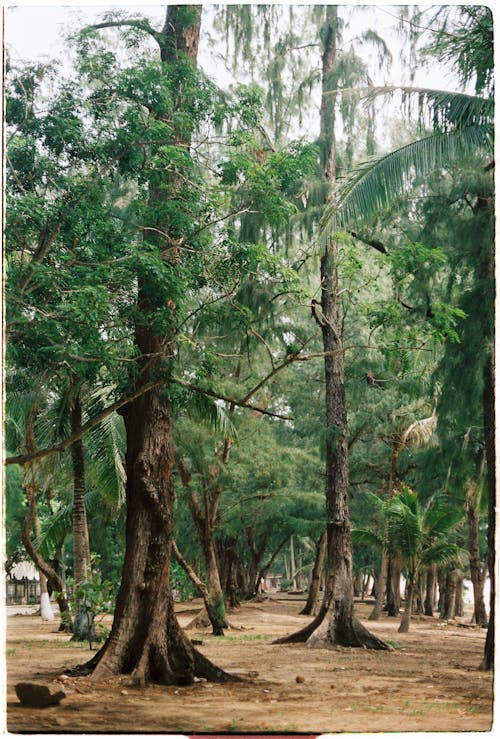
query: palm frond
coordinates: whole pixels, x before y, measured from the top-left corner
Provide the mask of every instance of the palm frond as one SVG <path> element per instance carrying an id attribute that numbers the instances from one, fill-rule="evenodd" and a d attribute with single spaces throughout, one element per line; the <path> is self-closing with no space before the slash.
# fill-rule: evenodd
<path id="1" fill-rule="evenodd" d="M 384 547 L 384 541 L 382 537 L 375 532 L 368 529 L 358 528 L 353 528 L 351 531 L 351 537 L 353 542 L 360 545 L 371 547 L 377 551 L 381 551 Z"/>
<path id="2" fill-rule="evenodd" d="M 440 501 L 438 498 L 432 498 L 424 513 L 424 519 L 423 524 L 426 534 L 427 539 L 431 541 L 446 535 L 448 536 L 453 530 L 457 528 L 464 518 L 464 510 L 448 503 Z"/>
<path id="3" fill-rule="evenodd" d="M 464 566 L 468 561 L 469 556 L 467 551 L 453 543 L 443 538 L 437 541 L 423 552 L 421 562 L 424 567 L 434 564 L 445 565 Z"/>
<path id="4" fill-rule="evenodd" d="M 493 125 L 488 123 L 461 127 L 450 131 L 434 133 L 386 154 L 361 163 L 356 169 L 343 180 L 339 181 L 339 186 L 330 204 L 325 210 L 320 226 L 320 238 L 328 238 L 329 234 L 365 220 L 387 207 L 397 197 L 410 188 L 415 179 L 424 177 L 436 168 L 445 167 L 460 156 L 469 155 L 475 151 L 490 148 L 493 144 Z"/>
<path id="5" fill-rule="evenodd" d="M 422 539 L 423 534 L 420 519 L 417 512 L 407 505 L 401 495 L 397 495 L 387 503 L 386 510 L 390 547 L 400 552 L 405 560 L 416 555 L 419 549 Z"/>
<path id="6" fill-rule="evenodd" d="M 226 409 L 216 400 L 202 393 L 192 393 L 187 400 L 185 408 L 188 416 L 195 420 L 199 421 L 212 430 L 221 434 L 226 438 L 237 439 L 237 431 Z"/>
<path id="7" fill-rule="evenodd" d="M 433 413 L 430 417 L 423 419 L 416 420 L 411 424 L 407 428 L 402 435 L 401 439 L 401 443 L 407 446 L 420 447 L 425 445 L 430 442 L 437 425 L 437 416 Z"/>

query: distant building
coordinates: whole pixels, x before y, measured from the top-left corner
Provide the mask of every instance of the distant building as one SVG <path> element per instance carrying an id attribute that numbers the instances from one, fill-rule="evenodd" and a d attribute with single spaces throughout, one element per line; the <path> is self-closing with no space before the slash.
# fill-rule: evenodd
<path id="1" fill-rule="evenodd" d="M 20 561 L 12 565 L 6 575 L 5 585 L 6 601 L 7 605 L 22 605 L 40 602 L 40 587 L 39 574 L 35 566 L 30 561 Z"/>
<path id="2" fill-rule="evenodd" d="M 283 576 L 280 574 L 268 574 L 264 580 L 265 590 L 269 590 L 276 591 L 280 590 L 281 586 L 281 581 Z"/>

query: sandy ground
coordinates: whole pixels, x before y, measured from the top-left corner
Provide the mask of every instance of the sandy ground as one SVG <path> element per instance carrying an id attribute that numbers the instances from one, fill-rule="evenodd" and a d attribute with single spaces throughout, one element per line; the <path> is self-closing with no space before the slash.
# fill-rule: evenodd
<path id="1" fill-rule="evenodd" d="M 468 626 L 469 617 L 449 624 L 431 617 L 413 621 L 409 634 L 397 634 L 398 620 L 384 617 L 377 623 L 365 622 L 372 603 L 356 603 L 356 613 L 373 632 L 397 645 L 392 653 L 355 649 L 310 649 L 302 645 L 271 645 L 272 639 L 294 631 L 310 621 L 308 617 L 297 615 L 303 604 L 295 599 L 248 603 L 230 615 L 232 625 L 243 628 L 229 630 L 226 637 L 213 637 L 207 632 L 189 631 L 190 638 L 203 639 L 202 652 L 224 669 L 259 673 L 242 684 L 218 685 L 202 681 L 183 688 L 152 685 L 142 690 L 130 687 L 125 676 L 97 683 L 88 677 L 66 678 L 63 671 L 89 659 L 89 646 L 70 643 L 67 635 L 57 632 L 57 623 L 42 622 L 38 616 L 22 614 L 7 616 L 7 727 L 10 732 L 37 733 L 55 732 L 66 733 L 249 733 L 403 732 L 426 731 L 447 732 L 492 730 L 492 674 L 479 671 L 486 630 Z M 13 688 L 18 681 L 40 682 L 55 691 L 63 688 L 67 696 L 58 707 L 35 709 L 22 707 Z M 185 627 L 192 618 L 196 603 L 178 605 L 180 624 Z"/>

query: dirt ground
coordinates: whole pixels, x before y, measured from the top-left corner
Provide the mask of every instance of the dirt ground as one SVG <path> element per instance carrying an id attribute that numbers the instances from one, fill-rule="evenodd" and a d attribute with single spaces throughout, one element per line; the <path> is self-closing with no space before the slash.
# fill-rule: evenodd
<path id="1" fill-rule="evenodd" d="M 64 671 L 90 658 L 88 646 L 71 643 L 68 636 L 57 632 L 57 622 L 48 623 L 33 615 L 7 616 L 7 727 L 10 732 L 39 733 L 246 733 L 421 732 L 491 731 L 493 698 L 492 674 L 479 671 L 486 630 L 469 626 L 470 616 L 449 624 L 436 618 L 415 619 L 408 634 L 397 634 L 398 620 L 384 616 L 379 622 L 365 622 L 372 603 L 356 603 L 356 613 L 372 631 L 396 646 L 390 653 L 356 649 L 310 649 L 302 645 L 271 645 L 271 641 L 306 624 L 310 618 L 297 615 L 303 603 L 293 598 L 246 604 L 230 615 L 233 628 L 225 637 L 213 637 L 206 631 L 189 631 L 190 638 L 203 639 L 202 652 L 224 669 L 258 674 L 242 683 L 219 685 L 202 680 L 189 687 L 165 687 L 154 685 L 141 690 L 128 686 L 126 676 L 95 683 L 89 677 L 67 678 Z M 35 709 L 22 707 L 13 688 L 20 680 L 47 684 L 53 692 L 63 688 L 67 695 L 58 707 Z M 192 619 L 197 603 L 178 604 L 179 621 L 183 627 Z"/>

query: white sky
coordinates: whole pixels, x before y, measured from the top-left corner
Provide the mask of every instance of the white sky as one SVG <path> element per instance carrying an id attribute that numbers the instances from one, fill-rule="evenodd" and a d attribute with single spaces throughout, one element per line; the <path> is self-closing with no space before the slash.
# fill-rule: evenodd
<path id="1" fill-rule="evenodd" d="M 12 61 L 46 61 L 59 58 L 64 64 L 64 38 L 69 33 L 86 24 L 96 21 L 103 13 L 112 9 L 123 9 L 147 15 L 154 25 L 162 26 L 166 3 L 150 0 L 144 5 L 128 0 L 107 3 L 102 0 L 82 0 L 73 3 L 54 1 L 50 3 L 20 0 L 16 4 L 2 0 L 5 7 L 4 28 L 4 42 Z M 362 3 L 364 9 L 362 14 L 358 13 L 356 23 L 346 34 L 345 38 L 359 34 L 362 24 L 367 28 L 375 28 L 380 35 L 387 40 L 394 58 L 391 70 L 383 75 L 379 74 L 375 51 L 360 52 L 371 67 L 374 84 L 404 85 L 409 83 L 407 70 L 403 69 L 398 60 L 401 43 L 395 30 L 397 8 L 393 5 L 369 1 Z M 456 80 L 436 64 L 433 68 L 417 68 L 413 85 L 441 89 L 457 89 Z M 226 86 L 231 79 L 221 63 L 213 59 L 213 52 L 203 45 L 203 36 L 200 51 L 200 61 L 206 73 L 222 86 Z M 395 113 L 389 104 L 378 129 L 387 130 Z M 315 127 L 319 117 L 313 114 L 311 126 Z M 346 1 L 343 5 L 361 6 L 361 3 Z M 438 5 L 439 3 L 422 2 L 420 6 Z M 294 4 L 302 5 L 307 4 L 307 0 L 302 0 Z M 314 131 L 308 130 L 308 136 L 314 136 Z M 459 2 L 448 2 L 447 5 L 455 5 Z M 304 122 L 307 130 L 309 122 Z"/>
<path id="2" fill-rule="evenodd" d="M 5 21 L 4 34 L 5 44 L 13 59 L 20 59 L 28 61 L 63 57 L 64 37 L 67 32 L 92 21 L 111 8 L 138 11 L 161 24 L 164 17 L 166 3 L 151 1 L 143 5 L 129 0 L 104 3 L 97 0 L 83 0 L 73 3 L 55 1 L 47 3 L 37 1 L 12 3 L 2 0 L 5 7 Z M 366 9 L 367 26 L 375 27 L 382 37 L 389 35 L 389 30 L 396 22 L 394 6 L 371 2 L 358 3 L 346 1 L 345 5 L 363 5 Z M 440 87 L 446 86 L 446 81 L 443 77 L 442 70 L 418 70 L 420 78 L 419 84 Z M 393 70 L 394 84 L 403 83 L 403 79 L 397 79 L 399 70 L 396 63 Z M 308 3 L 303 1 L 295 4 L 303 5 Z M 373 9 L 367 10 L 366 5 L 371 5 Z M 422 6 L 431 4 L 423 2 Z"/>

